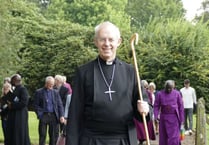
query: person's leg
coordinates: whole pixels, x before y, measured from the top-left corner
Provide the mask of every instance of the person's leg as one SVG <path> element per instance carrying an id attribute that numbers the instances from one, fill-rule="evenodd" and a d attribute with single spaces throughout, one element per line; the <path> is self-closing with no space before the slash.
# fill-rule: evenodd
<path id="1" fill-rule="evenodd" d="M 39 123 L 39 129 L 38 127 L 39 135 L 39 145 L 45 145 L 46 135 L 47 128 L 47 124 L 44 122 L 42 121 L 44 120 L 40 120 Z"/>
<path id="2" fill-rule="evenodd" d="M 189 124 L 189 128 L 187 129 L 192 130 L 193 128 L 193 108 L 189 108 L 191 109 L 188 109 L 188 114 Z"/>
<path id="3" fill-rule="evenodd" d="M 155 132 L 157 136 L 159 133 L 159 122 L 158 121 L 154 121 L 155 128 Z"/>
<path id="4" fill-rule="evenodd" d="M 48 119 L 46 114 L 44 114 L 42 118 L 42 119 L 39 120 L 38 133 L 39 131 L 39 145 L 45 145 L 46 137 L 47 128 L 48 122 L 47 121 Z"/>
<path id="5" fill-rule="evenodd" d="M 57 116 L 54 115 L 50 116 L 49 131 L 49 145 L 56 145 L 57 139 L 58 139 L 59 131 L 59 124 L 56 119 L 56 117 Z"/>
<path id="6" fill-rule="evenodd" d="M 185 130 L 189 130 L 188 129 L 187 117 L 188 115 L 188 109 L 184 109 L 184 126 Z"/>
<path id="7" fill-rule="evenodd" d="M 7 145 L 8 145 L 8 141 L 6 133 L 7 129 L 6 127 L 7 127 L 6 123 L 7 125 L 7 120 L 4 118 L 2 118 L 2 127 L 4 138 L 4 144 Z"/>

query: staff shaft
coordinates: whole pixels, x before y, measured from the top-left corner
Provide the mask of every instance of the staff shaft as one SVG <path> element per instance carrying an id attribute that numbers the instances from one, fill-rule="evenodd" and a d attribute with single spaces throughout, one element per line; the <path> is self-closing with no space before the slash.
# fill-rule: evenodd
<path id="1" fill-rule="evenodd" d="M 139 94 L 139 98 L 142 102 L 143 100 L 143 99 L 141 87 L 140 75 L 139 74 L 137 62 L 135 50 L 134 45 L 134 39 L 137 45 L 138 41 L 138 35 L 136 32 L 131 38 L 131 47 L 134 61 L 134 65 L 136 73 L 138 86 Z M 147 125 L 146 119 L 146 115 L 144 113 L 142 114 L 143 122 L 144 126 L 146 135 L 147 143 L 146 141 L 147 145 L 150 145 L 148 130 Z"/>

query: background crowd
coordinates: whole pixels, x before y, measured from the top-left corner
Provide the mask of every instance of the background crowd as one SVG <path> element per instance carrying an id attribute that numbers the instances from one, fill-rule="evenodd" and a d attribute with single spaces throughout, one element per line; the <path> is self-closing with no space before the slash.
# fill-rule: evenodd
<path id="1" fill-rule="evenodd" d="M 66 119 L 67 119 L 68 109 L 70 104 L 72 92 L 71 85 L 66 82 L 66 77 L 61 75 L 56 75 L 55 77 L 51 76 L 47 76 L 45 79 L 45 84 L 43 88 L 37 89 L 34 96 L 34 100 L 33 105 L 36 113 L 39 120 L 38 130 L 39 136 L 39 145 L 45 145 L 46 136 L 48 129 L 49 139 L 49 145 L 55 145 L 57 141 L 58 136 L 61 131 L 65 132 L 65 126 L 67 122 Z M 30 142 L 28 126 L 28 109 L 29 95 L 26 88 L 22 84 L 22 77 L 18 74 L 14 74 L 13 76 L 5 78 L 3 83 L 2 92 L 0 100 L 0 110 L 2 123 L 2 127 L 4 138 L 4 145 L 30 145 Z"/>

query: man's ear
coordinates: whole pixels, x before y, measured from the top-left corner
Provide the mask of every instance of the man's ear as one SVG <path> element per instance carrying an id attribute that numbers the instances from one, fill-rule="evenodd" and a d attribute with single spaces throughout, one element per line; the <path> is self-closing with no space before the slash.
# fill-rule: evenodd
<path id="1" fill-rule="evenodd" d="M 96 39 L 95 37 L 93 41 L 95 46 L 97 47 L 98 44 Z"/>
<path id="2" fill-rule="evenodd" d="M 118 41 L 118 45 L 119 47 L 122 42 L 122 38 L 119 38 Z"/>

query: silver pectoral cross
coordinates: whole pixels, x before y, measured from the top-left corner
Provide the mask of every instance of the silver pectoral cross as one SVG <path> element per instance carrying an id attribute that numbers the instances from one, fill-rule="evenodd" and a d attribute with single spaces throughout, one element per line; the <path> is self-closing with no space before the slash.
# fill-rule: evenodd
<path id="1" fill-rule="evenodd" d="M 110 100 L 112 101 L 112 95 L 111 94 L 116 92 L 117 91 L 112 91 L 110 87 L 108 87 L 108 91 L 103 92 L 106 94 L 108 93 L 109 95 Z"/>

